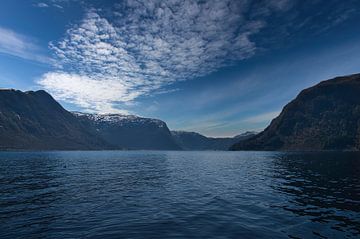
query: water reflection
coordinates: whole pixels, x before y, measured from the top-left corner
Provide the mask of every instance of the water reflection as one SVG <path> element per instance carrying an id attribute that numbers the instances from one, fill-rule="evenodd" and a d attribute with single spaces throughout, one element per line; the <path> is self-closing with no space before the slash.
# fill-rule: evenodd
<path id="1" fill-rule="evenodd" d="M 61 177 L 58 168 L 60 167 L 56 158 L 50 155 L 42 154 L 32 154 L 29 160 L 29 153 L 21 153 L 17 154 L 9 153 L 3 153 L 0 164 L 1 173 L 0 174 L 0 221 L 3 225 L 3 237 L 10 235 L 15 231 L 33 231 L 34 234 L 40 235 L 48 230 L 50 225 L 60 216 L 54 211 L 49 210 L 51 205 L 60 197 L 62 192 L 57 189 L 62 186 L 58 178 Z"/>
<path id="2" fill-rule="evenodd" d="M 360 235 L 360 159 L 360 154 L 352 152 L 330 152 L 326 153 L 285 153 L 279 154 L 275 157 L 273 171 L 276 182 L 271 187 L 277 191 L 287 196 L 289 202 L 278 206 L 299 216 L 309 217 L 311 221 L 321 224 L 328 224 L 333 229 L 340 231 L 346 231 L 353 235 Z"/>
<path id="3" fill-rule="evenodd" d="M 12 238 L 20 236 L 33 235 L 37 237 L 47 237 L 53 235 L 58 238 L 78 236 L 85 235 L 90 227 L 97 228 L 105 221 L 105 225 L 116 223 L 121 227 L 122 222 L 133 220 L 142 213 L 141 209 L 155 203 L 152 199 L 162 195 L 169 174 L 166 153 L 156 152 L 158 153 L 126 152 L 46 152 L 0 153 L 0 238 Z M 151 215 L 157 213 L 154 207 L 153 212 L 146 212 Z"/>
<path id="4" fill-rule="evenodd" d="M 360 207 L 360 158 L 358 153 L 289 153 L 267 152 L 164 152 L 158 151 L 128 152 L 105 151 L 101 152 L 46 152 L 0 153 L 0 238 L 162 238 L 327 238 L 359 237 Z"/>

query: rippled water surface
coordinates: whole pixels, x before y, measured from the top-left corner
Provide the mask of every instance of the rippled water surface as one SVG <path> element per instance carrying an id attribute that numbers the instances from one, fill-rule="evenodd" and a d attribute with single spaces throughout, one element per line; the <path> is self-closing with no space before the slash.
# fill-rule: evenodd
<path id="1" fill-rule="evenodd" d="M 360 238 L 360 153 L 303 153 L 245 152 L 214 152 L 110 151 L 96 152 L 0 152 L 0 238 L 213 238 Z"/>

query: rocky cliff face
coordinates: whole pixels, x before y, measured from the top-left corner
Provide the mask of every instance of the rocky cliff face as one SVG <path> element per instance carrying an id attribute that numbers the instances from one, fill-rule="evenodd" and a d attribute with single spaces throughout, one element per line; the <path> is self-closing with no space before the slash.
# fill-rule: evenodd
<path id="1" fill-rule="evenodd" d="M 347 76 L 334 78 L 330 80 L 324 81 L 310 88 L 303 90 L 295 99 L 285 106 L 280 115 L 272 121 L 270 125 L 261 133 L 247 140 L 238 143 L 232 146 L 231 150 L 360 150 L 360 74 Z"/>
<path id="2" fill-rule="evenodd" d="M 92 149 L 109 148 L 108 144 L 97 136 L 96 132 L 79 122 L 75 116 L 61 107 L 49 94 L 44 91 L 33 91 L 23 92 L 15 90 L 8 90 L 2 89 L 0 92 L 0 149 L 24 149 L 29 150 L 68 149 Z"/>
<path id="3" fill-rule="evenodd" d="M 178 150 L 180 148 L 172 137 L 172 136 L 165 122 L 157 119 L 145 118 L 132 115 L 110 114 L 90 114 L 75 112 L 73 114 L 84 124 L 86 124 L 95 129 L 99 136 L 112 146 L 118 149 L 146 149 L 169 150 Z"/>

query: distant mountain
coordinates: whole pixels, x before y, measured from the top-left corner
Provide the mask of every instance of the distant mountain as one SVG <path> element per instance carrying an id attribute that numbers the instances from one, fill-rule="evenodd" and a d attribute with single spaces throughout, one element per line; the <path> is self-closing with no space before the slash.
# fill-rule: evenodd
<path id="1" fill-rule="evenodd" d="M 0 150 L 101 150 L 105 149 L 178 150 L 225 150 L 238 141 L 251 137 L 254 133 L 250 132 L 231 138 L 211 138 L 192 132 L 175 131 L 170 132 L 165 122 L 157 119 L 145 118 L 132 115 L 110 114 L 92 114 L 76 112 L 68 112 L 45 91 L 23 91 L 2 89 L 0 93 Z"/>
<path id="2" fill-rule="evenodd" d="M 108 144 L 97 136 L 96 132 L 82 124 L 75 116 L 61 107 L 49 94 L 44 91 L 33 91 L 23 92 L 15 90 L 0 89 L 0 149 L 18 149 L 37 150 L 60 149 L 104 149 L 109 148 Z"/>
<path id="3" fill-rule="evenodd" d="M 255 132 L 247 132 L 243 134 L 234 137 L 222 138 L 215 138 L 207 137 L 198 133 L 194 132 L 178 131 L 171 131 L 171 132 L 177 143 L 183 150 L 228 150 L 230 146 L 237 142 L 248 138 L 256 134 Z"/>
<path id="4" fill-rule="evenodd" d="M 310 88 L 303 90 L 295 99 L 285 106 L 280 115 L 272 121 L 270 125 L 262 132 L 248 140 L 242 141 L 232 146 L 230 150 L 360 150 L 360 74 L 334 78 L 330 80 L 324 81 Z"/>
<path id="5" fill-rule="evenodd" d="M 255 131 L 247 131 L 247 132 L 239 134 L 239 135 L 234 136 L 235 140 L 236 139 L 244 140 L 249 138 L 259 133 Z"/>
<path id="6" fill-rule="evenodd" d="M 91 114 L 76 112 L 72 113 L 83 123 L 96 130 L 99 136 L 105 140 L 108 143 L 118 149 L 146 149 L 169 150 L 179 150 L 180 148 L 173 138 L 165 122 L 157 119 L 145 118 L 132 115 L 110 114 Z"/>

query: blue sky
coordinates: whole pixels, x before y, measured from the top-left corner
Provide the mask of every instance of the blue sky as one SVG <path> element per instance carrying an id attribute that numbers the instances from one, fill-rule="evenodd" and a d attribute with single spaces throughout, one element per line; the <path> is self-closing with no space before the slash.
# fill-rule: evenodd
<path id="1" fill-rule="evenodd" d="M 117 112 L 159 118 L 165 121 L 171 129 L 195 131 L 211 136 L 231 136 L 249 130 L 262 130 L 281 111 L 282 107 L 292 99 L 303 89 L 326 79 L 341 75 L 360 72 L 360 33 L 358 25 L 360 21 L 360 2 L 353 0 L 302 1 L 298 0 L 238 0 L 190 1 L 184 0 L 162 1 L 155 0 L 143 1 L 131 1 L 17 0 L 2 0 L 0 4 L 0 87 L 27 90 L 45 89 L 67 109 L 102 113 Z"/>

